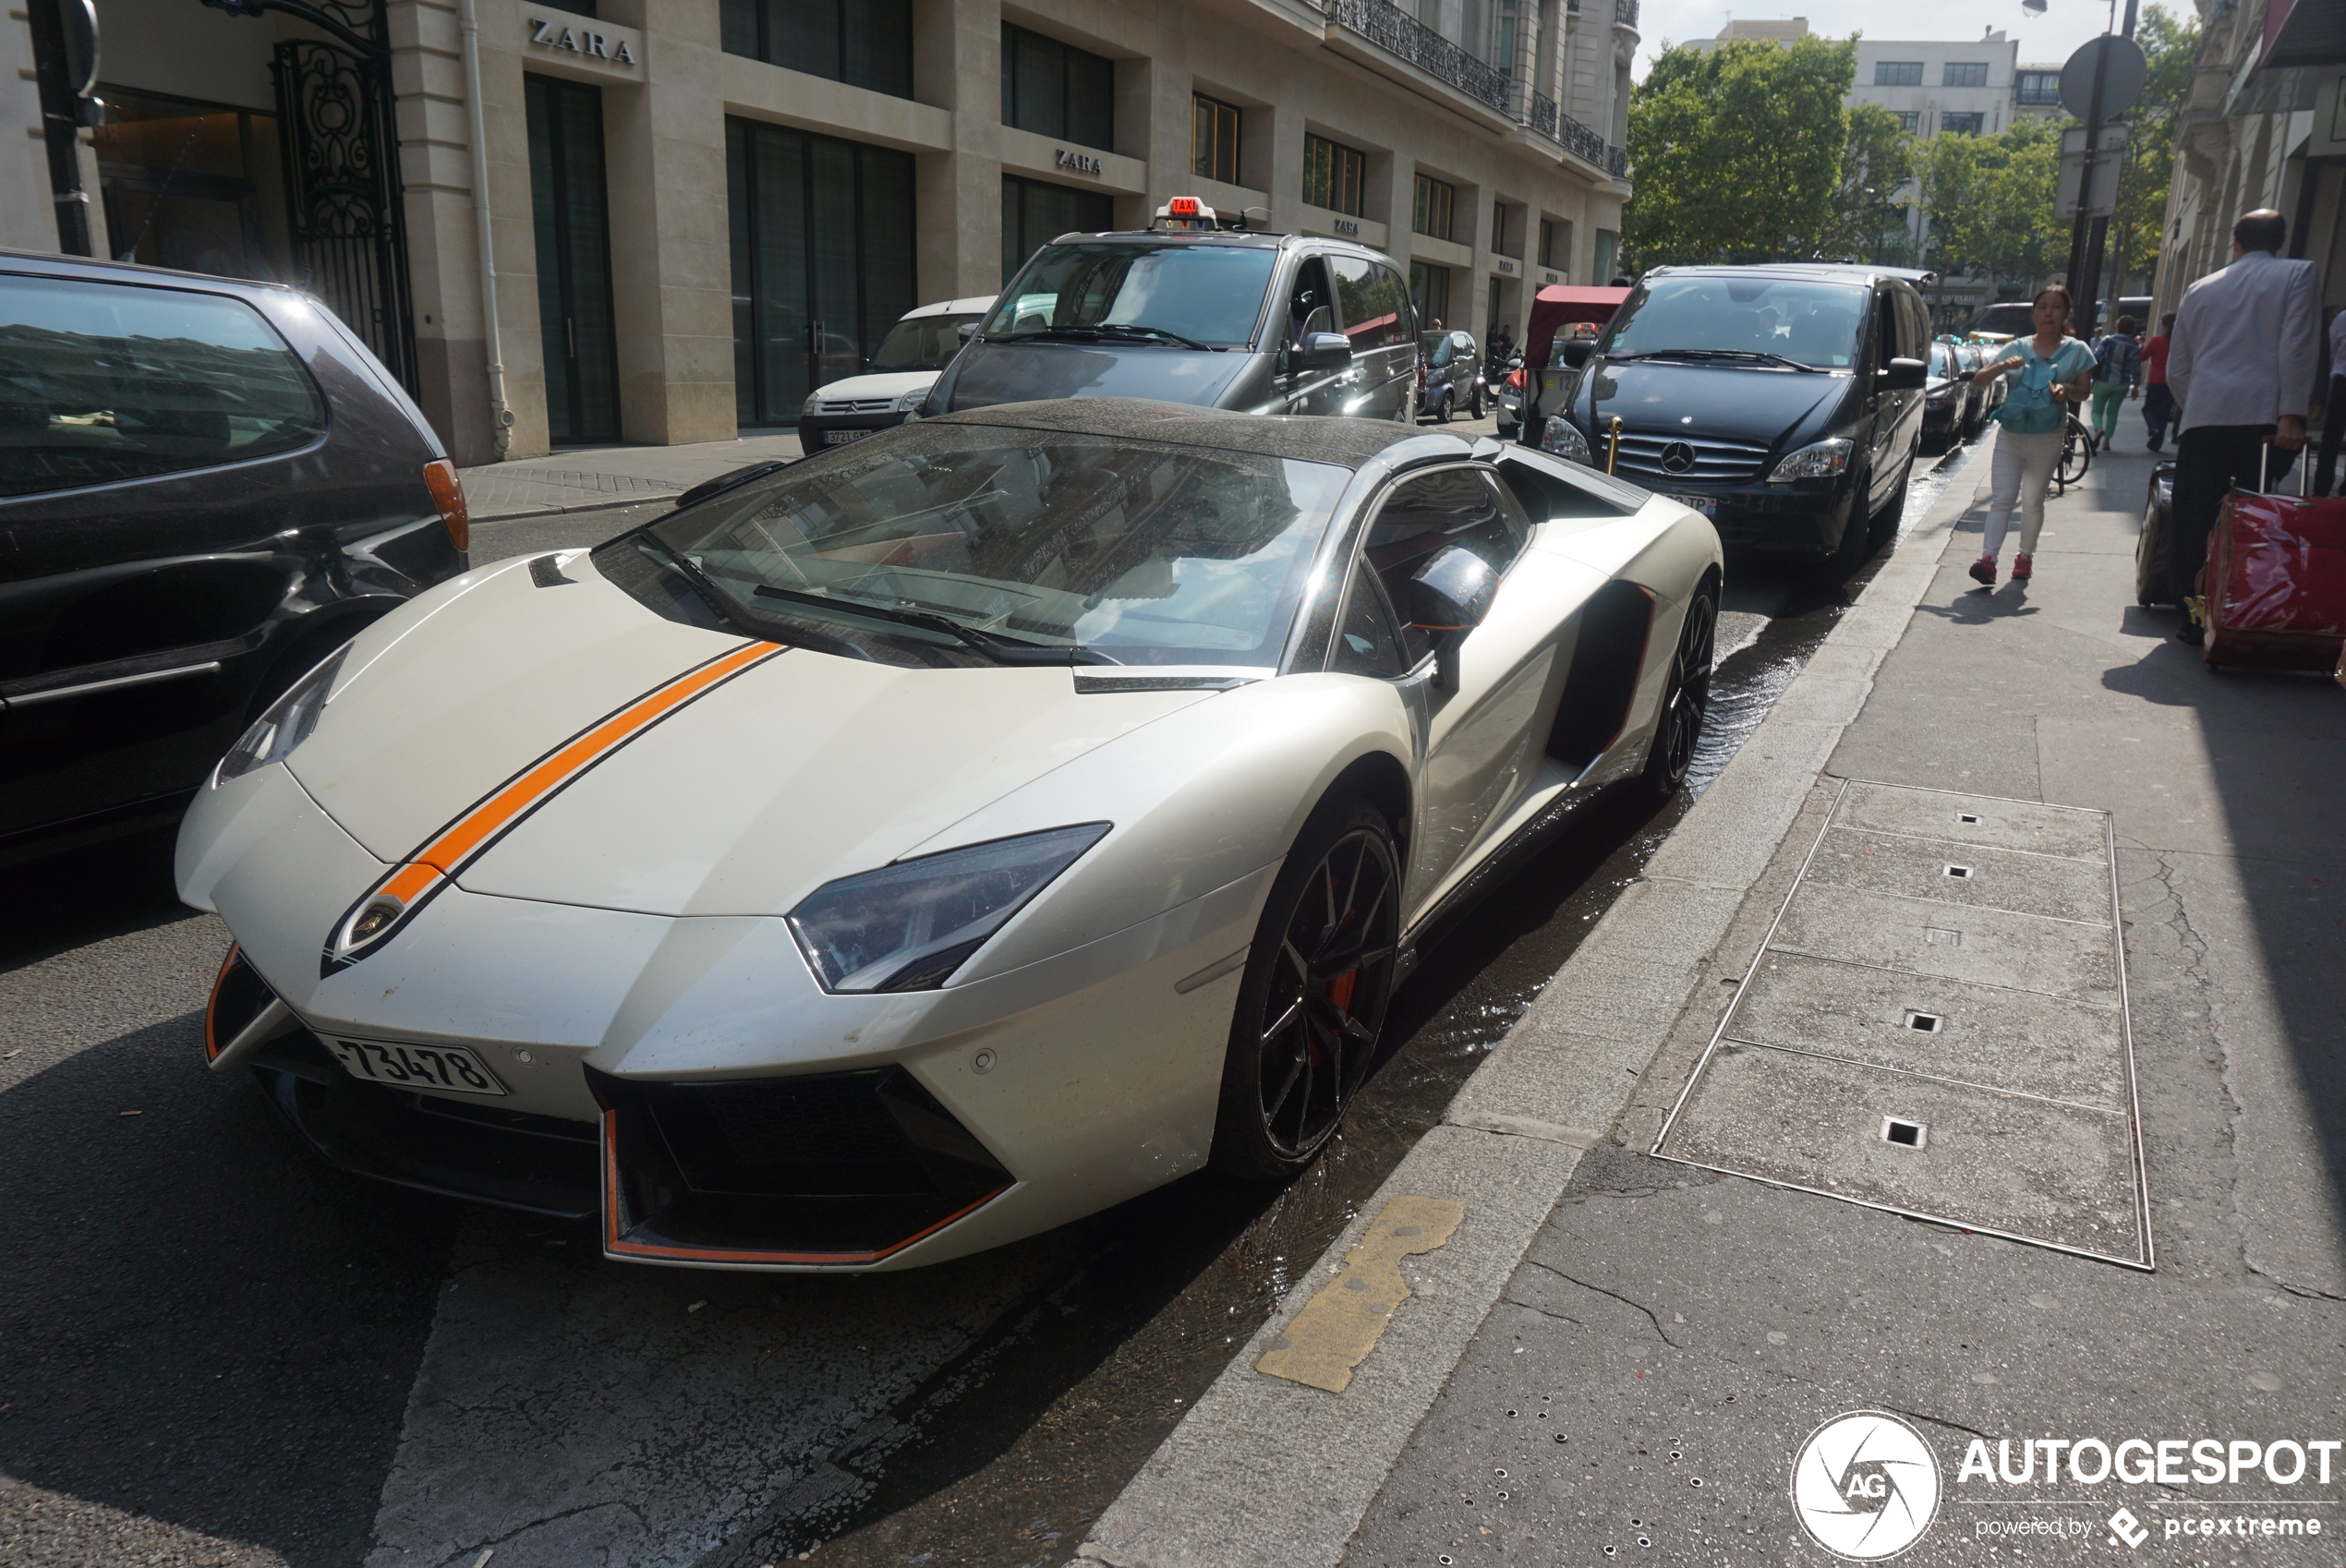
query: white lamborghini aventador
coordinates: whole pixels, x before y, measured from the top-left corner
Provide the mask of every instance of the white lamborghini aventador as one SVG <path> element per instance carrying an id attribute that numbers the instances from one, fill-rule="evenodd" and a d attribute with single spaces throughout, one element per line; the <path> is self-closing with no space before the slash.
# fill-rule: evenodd
<path id="1" fill-rule="evenodd" d="M 1711 525 L 1677 504 L 1536 452 L 1363 420 L 1262 417 L 1098 398 L 959 413 L 741 479 L 605 545 L 477 569 L 378 622 L 290 690 L 221 763 L 182 828 L 178 887 L 236 935 L 206 1015 L 212 1067 L 249 1069 L 327 1160 L 386 1180 L 550 1213 L 597 1216 L 612 1258 L 727 1268 L 901 1268 L 947 1259 L 1064 1224 L 1208 1164 L 1276 1179 L 1314 1157 L 1372 1066 L 1391 995 L 1421 948 L 1521 849 L 1602 787 L 1676 789 L 1704 713 L 1722 563 Z"/>

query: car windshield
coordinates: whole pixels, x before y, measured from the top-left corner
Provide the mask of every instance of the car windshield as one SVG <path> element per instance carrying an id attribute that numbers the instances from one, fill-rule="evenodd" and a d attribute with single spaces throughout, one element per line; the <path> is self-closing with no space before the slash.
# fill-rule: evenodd
<path id="1" fill-rule="evenodd" d="M 890 330 L 870 360 L 870 369 L 876 372 L 904 372 L 943 369 L 961 347 L 958 327 L 979 319 L 973 315 L 936 315 L 901 320 Z"/>
<path id="2" fill-rule="evenodd" d="M 1747 274 L 1654 278 L 1620 308 L 1599 350 L 1607 358 L 1674 354 L 1773 356 L 1817 368 L 1846 368 L 1856 361 L 1869 292 L 1864 285 Z"/>
<path id="3" fill-rule="evenodd" d="M 657 524 L 652 534 L 759 615 L 919 611 L 948 618 L 976 632 L 1047 647 L 1082 646 L 1120 663 L 1276 666 L 1315 549 L 1350 471 L 1332 464 L 1091 435 L 924 422 L 809 460 Z M 950 645 L 951 638 L 908 627 L 900 635 Z"/>
<path id="4" fill-rule="evenodd" d="M 2030 334 L 2034 332 L 2034 307 L 2029 303 L 2018 302 L 1995 305 L 1983 308 L 1972 321 L 1969 331 L 2013 335 Z"/>
<path id="5" fill-rule="evenodd" d="M 1262 246 L 1126 243 L 1055 245 L 1043 247 L 1001 298 L 984 330 L 991 342 L 1050 332 L 1151 329 L 1213 347 L 1238 346 L 1251 342 L 1276 262 L 1276 251 Z M 1139 339 L 1146 334 L 1130 331 L 1111 335 Z"/>

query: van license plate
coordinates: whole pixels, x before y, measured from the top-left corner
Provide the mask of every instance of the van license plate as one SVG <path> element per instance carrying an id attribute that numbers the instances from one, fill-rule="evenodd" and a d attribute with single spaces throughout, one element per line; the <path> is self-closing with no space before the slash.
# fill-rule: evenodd
<path id="1" fill-rule="evenodd" d="M 866 429 L 835 429 L 823 432 L 823 444 L 827 446 L 845 444 L 865 439 L 876 432 Z"/>
<path id="2" fill-rule="evenodd" d="M 1715 520 L 1717 506 L 1716 499 L 1712 497 L 1689 494 L 1674 494 L 1670 499 L 1699 513 L 1708 519 Z"/>

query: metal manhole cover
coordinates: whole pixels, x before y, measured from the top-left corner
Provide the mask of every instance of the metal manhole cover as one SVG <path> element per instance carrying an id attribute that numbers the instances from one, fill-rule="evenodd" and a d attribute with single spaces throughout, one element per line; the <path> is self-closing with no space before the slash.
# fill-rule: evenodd
<path id="1" fill-rule="evenodd" d="M 2111 818 L 2102 812 L 1852 780 L 1844 782 L 1751 968 L 1651 1151 L 1658 1157 L 2135 1267 L 2154 1267 L 2125 986 Z"/>

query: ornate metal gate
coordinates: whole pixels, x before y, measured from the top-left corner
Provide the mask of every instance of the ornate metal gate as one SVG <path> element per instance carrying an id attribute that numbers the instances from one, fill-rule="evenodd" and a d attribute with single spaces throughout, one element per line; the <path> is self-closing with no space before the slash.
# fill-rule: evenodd
<path id="1" fill-rule="evenodd" d="M 315 0 L 309 5 L 268 6 L 298 14 L 350 42 L 288 41 L 276 43 L 272 69 L 279 113 L 291 240 L 308 288 L 327 303 L 412 392 L 417 385 L 416 353 L 386 20 L 382 0 Z"/>

